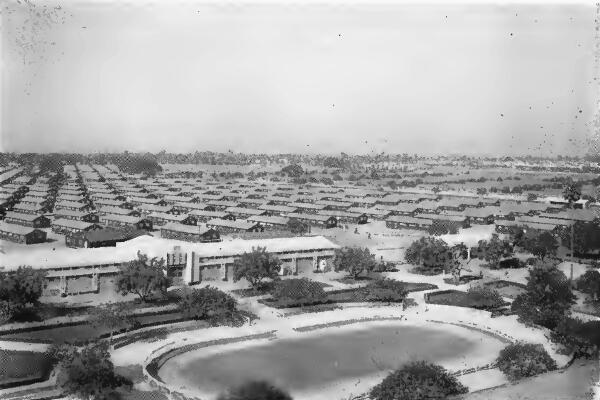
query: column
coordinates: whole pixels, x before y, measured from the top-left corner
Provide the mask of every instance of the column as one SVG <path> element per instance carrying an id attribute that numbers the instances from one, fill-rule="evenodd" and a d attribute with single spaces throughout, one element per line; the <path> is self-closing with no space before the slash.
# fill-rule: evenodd
<path id="1" fill-rule="evenodd" d="M 95 273 L 92 276 L 92 290 L 95 291 L 99 291 L 99 277 L 97 272 L 93 272 Z"/>
<path id="2" fill-rule="evenodd" d="M 292 260 L 292 268 L 294 269 L 295 273 L 296 276 L 298 273 L 298 265 L 296 257 L 293 257 Z"/>
<path id="3" fill-rule="evenodd" d="M 184 283 L 189 285 L 192 281 L 193 283 L 194 274 L 195 256 L 195 252 L 192 251 L 190 256 L 186 252 L 186 265 L 184 270 L 183 279 Z"/>
<path id="4" fill-rule="evenodd" d="M 313 256 L 312 259 L 313 271 L 319 271 L 320 267 L 319 265 L 317 256 Z"/>
<path id="5" fill-rule="evenodd" d="M 67 291 L 67 279 L 64 275 L 60 277 L 60 289 L 61 295 L 66 295 Z"/>
<path id="6" fill-rule="evenodd" d="M 225 263 L 221 263 L 223 264 L 220 264 L 220 267 L 223 272 L 222 273 L 223 277 L 222 280 L 224 281 L 228 281 L 229 278 L 228 275 L 227 267 Z"/>

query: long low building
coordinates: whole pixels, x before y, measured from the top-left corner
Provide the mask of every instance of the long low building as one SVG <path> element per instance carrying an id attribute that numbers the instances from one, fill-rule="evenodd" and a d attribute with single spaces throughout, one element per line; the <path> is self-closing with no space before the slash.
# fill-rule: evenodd
<path id="1" fill-rule="evenodd" d="M 263 247 L 282 261 L 282 270 L 300 273 L 322 269 L 331 263 L 339 246 L 321 236 L 246 240 L 238 239 L 223 242 L 207 243 L 192 243 L 178 240 L 162 239 L 150 236 L 141 236 L 124 242 L 116 243 L 116 247 L 84 248 L 57 248 L 53 250 L 45 247 L 33 248 L 29 251 L 3 254 L 0 265 L 5 270 L 15 270 L 22 265 L 28 265 L 46 271 L 45 295 L 52 296 L 86 293 L 107 293 L 114 290 L 114 278 L 122 265 L 137 258 L 138 251 L 153 257 L 165 258 L 167 262 L 167 274 L 174 278 L 174 284 L 193 284 L 205 280 L 231 280 L 233 276 L 232 266 L 236 258 L 247 252 L 251 252 L 253 248 Z M 24 227 L 15 226 L 26 234 Z M 0 224 L 1 228 L 9 224 Z"/>
<path id="2" fill-rule="evenodd" d="M 40 229 L 2 222 L 0 222 L 0 239 L 23 244 L 31 244 L 42 243 L 46 241 L 47 236 L 46 232 Z M 0 268 L 4 263 L 4 259 L 0 263 Z M 3 253 L 2 258 L 6 257 Z"/>

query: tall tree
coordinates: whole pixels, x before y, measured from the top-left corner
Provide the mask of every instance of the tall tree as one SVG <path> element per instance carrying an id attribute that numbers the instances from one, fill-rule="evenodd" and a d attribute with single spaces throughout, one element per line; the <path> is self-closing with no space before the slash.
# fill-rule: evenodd
<path id="1" fill-rule="evenodd" d="M 527 279 L 526 291 L 518 296 L 513 302 L 511 306 L 512 311 L 517 314 L 522 321 L 540 325 L 550 329 L 554 329 L 562 319 L 570 314 L 570 309 L 576 298 L 572 292 L 568 278 L 554 265 L 542 264 L 533 267 L 529 272 L 529 276 Z"/>
<path id="2" fill-rule="evenodd" d="M 166 275 L 165 259 L 154 257 L 150 259 L 146 254 L 138 253 L 138 259 L 127 263 L 121 267 L 117 279 L 116 290 L 124 295 L 130 293 L 138 295 L 142 301 L 146 302 L 150 296 L 156 293 L 165 294 L 172 281 Z"/>
<path id="3" fill-rule="evenodd" d="M 363 272 L 369 272 L 373 271 L 377 264 L 375 257 L 368 248 L 348 247 L 344 247 L 335 251 L 334 267 L 336 271 L 345 271 L 355 279 Z"/>
<path id="4" fill-rule="evenodd" d="M 235 283 L 244 277 L 254 289 L 259 289 L 263 284 L 265 279 L 278 279 L 281 268 L 281 261 L 274 255 L 266 251 L 266 247 L 255 247 L 250 253 L 246 252 L 236 259 L 233 266 L 233 278 Z"/>
<path id="5" fill-rule="evenodd" d="M 563 191 L 563 198 L 568 202 L 571 212 L 574 208 L 574 204 L 581 199 L 581 188 L 576 182 L 570 181 L 564 186 Z M 569 280 L 572 285 L 573 281 L 573 274 L 574 252 L 574 219 L 572 214 L 570 230 L 570 240 L 571 258 L 570 275 Z"/>
<path id="6" fill-rule="evenodd" d="M 36 305 L 43 292 L 45 271 L 36 270 L 31 267 L 21 266 L 17 270 L 4 272 L 0 271 L 0 299 L 12 303 L 14 307 L 21 308 L 27 305 Z"/>
<path id="7" fill-rule="evenodd" d="M 79 348 L 69 345 L 65 345 L 51 348 L 49 352 L 50 357 L 57 363 L 57 383 L 68 395 L 88 400 L 113 400 L 121 398 L 116 389 L 120 387 L 126 387 L 131 388 L 131 382 L 115 373 L 108 349 L 108 344 L 104 343 L 92 344 Z"/>

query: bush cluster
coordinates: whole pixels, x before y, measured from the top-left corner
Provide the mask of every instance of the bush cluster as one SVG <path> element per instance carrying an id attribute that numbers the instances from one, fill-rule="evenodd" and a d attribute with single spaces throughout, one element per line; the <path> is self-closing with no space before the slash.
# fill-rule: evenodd
<path id="1" fill-rule="evenodd" d="M 306 278 L 294 278 L 278 281 L 272 294 L 273 298 L 277 300 L 281 303 L 289 302 L 291 304 L 307 305 L 321 303 L 327 299 L 327 295 L 320 283 Z"/>
<path id="2" fill-rule="evenodd" d="M 498 368 L 512 381 L 536 375 L 553 370 L 557 368 L 556 362 L 551 358 L 542 345 L 538 344 L 518 342 L 507 346 L 500 353 L 497 359 Z"/>

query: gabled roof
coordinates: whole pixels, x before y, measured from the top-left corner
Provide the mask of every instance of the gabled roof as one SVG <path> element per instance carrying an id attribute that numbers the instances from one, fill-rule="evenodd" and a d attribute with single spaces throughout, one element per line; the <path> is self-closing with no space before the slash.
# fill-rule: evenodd
<path id="1" fill-rule="evenodd" d="M 57 219 L 52 222 L 52 226 L 56 226 L 69 228 L 76 229 L 85 229 L 98 224 L 86 222 L 78 220 L 74 220 L 66 219 L 58 218 L 60 219 Z"/>
<path id="2" fill-rule="evenodd" d="M 23 226 L 21 225 L 12 224 L 4 222 L 0 222 L 0 232 L 10 233 L 20 235 L 26 235 L 31 233 L 35 231 L 39 231 L 44 232 L 40 230 L 35 228 Z M 4 259 L 4 254 L 3 257 Z"/>
<path id="3" fill-rule="evenodd" d="M 10 212 L 7 212 L 5 218 L 9 218 L 19 220 L 30 222 L 32 222 L 41 217 L 43 217 L 43 215 L 32 214 L 26 213 L 21 213 L 12 211 L 8 211 Z"/>

